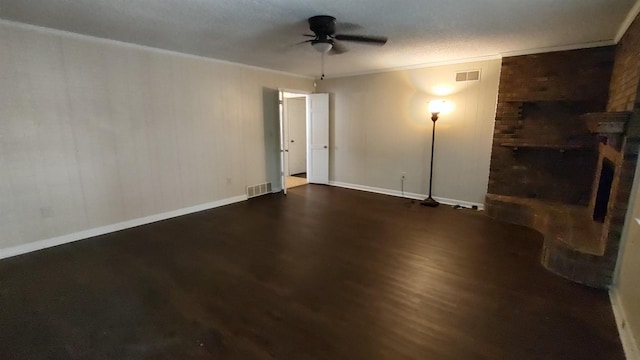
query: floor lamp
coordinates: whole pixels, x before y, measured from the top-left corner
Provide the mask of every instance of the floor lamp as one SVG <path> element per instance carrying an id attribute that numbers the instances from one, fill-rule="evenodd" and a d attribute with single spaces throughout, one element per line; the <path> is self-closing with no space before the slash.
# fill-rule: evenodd
<path id="1" fill-rule="evenodd" d="M 439 202 L 432 198 L 432 190 L 433 168 L 434 147 L 435 139 L 435 135 L 436 123 L 439 114 L 443 109 L 445 105 L 445 102 L 441 100 L 436 100 L 429 103 L 429 110 L 432 114 L 431 118 L 433 126 L 432 130 L 431 153 L 430 163 L 429 186 L 429 192 L 427 198 L 421 202 L 421 205 L 432 207 L 437 207 L 439 204 Z"/>

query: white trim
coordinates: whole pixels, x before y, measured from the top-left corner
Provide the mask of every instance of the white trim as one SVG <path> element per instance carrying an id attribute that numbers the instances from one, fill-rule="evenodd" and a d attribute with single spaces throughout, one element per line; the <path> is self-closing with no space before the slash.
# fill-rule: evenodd
<path id="1" fill-rule="evenodd" d="M 609 291 L 610 299 L 620 338 L 625 354 L 627 360 L 640 360 L 640 349 L 629 326 L 627 326 L 627 317 L 616 289 L 614 288 Z"/>
<path id="2" fill-rule="evenodd" d="M 372 74 L 415 69 L 457 64 L 494 60 L 509 56 L 525 55 L 548 52 L 561 51 L 595 47 L 612 45 L 616 44 L 633 21 L 640 10 L 640 0 L 638 0 L 620 28 L 615 39 L 596 42 L 566 45 L 553 47 L 537 48 L 500 53 L 468 58 L 455 59 L 403 66 L 349 73 L 326 76 L 325 79 L 329 79 Z M 3 19 L 0 19 L 0 25 L 14 26 L 18 28 L 65 36 L 82 40 L 86 40 L 132 48 L 149 50 L 153 52 L 209 61 L 222 64 L 233 65 L 244 68 L 312 80 L 320 79 L 313 76 L 293 73 L 223 60 L 204 56 L 184 53 L 138 44 L 77 33 Z"/>
<path id="3" fill-rule="evenodd" d="M 283 92 L 284 93 L 296 95 L 302 95 L 306 96 L 313 93 L 312 91 L 300 90 L 291 89 L 285 88 L 279 88 L 278 90 Z"/>
<path id="4" fill-rule="evenodd" d="M 613 40 L 603 40 L 603 41 L 574 44 L 565 45 L 549 47 L 545 47 L 528 49 L 505 52 L 501 53 L 502 57 L 508 57 L 534 54 L 554 52 L 563 51 L 583 49 L 598 47 L 615 45 L 617 43 Z"/>
<path id="5" fill-rule="evenodd" d="M 112 45 L 117 45 L 129 48 L 140 49 L 146 50 L 158 53 L 214 62 L 220 64 L 231 65 L 249 69 L 306 79 L 311 80 L 315 79 L 313 76 L 298 74 L 239 63 L 198 55 L 190 54 L 138 44 L 111 39 L 76 33 L 68 31 L 50 28 L 29 24 L 2 19 L 0 19 L 0 25 L 14 26 L 18 28 L 52 34 L 52 35 L 65 36 L 81 40 L 90 41 Z"/>
<path id="6" fill-rule="evenodd" d="M 477 57 L 447 60 L 403 66 L 357 72 L 332 75 L 325 76 L 325 79 L 331 79 L 347 77 L 382 73 L 415 69 L 435 67 L 449 65 L 462 64 L 502 59 L 501 54 L 494 54 L 490 55 L 482 56 Z M 319 80 L 319 78 L 315 78 L 315 80 Z"/>
<path id="7" fill-rule="evenodd" d="M 619 42 L 640 12 L 640 0 L 637 0 L 633 7 L 631 9 L 622 23 L 621 23 L 614 39 L 616 44 Z"/>
<path id="8" fill-rule="evenodd" d="M 39 250 L 81 240 L 122 230 L 176 217 L 188 214 L 206 210 L 247 200 L 247 194 L 233 197 L 185 208 L 154 215 L 113 224 L 56 237 L 33 242 L 2 249 L 0 249 L 0 259 L 7 258 Z"/>
<path id="9" fill-rule="evenodd" d="M 428 195 L 423 194 L 404 192 L 404 197 L 401 191 L 387 189 L 355 184 L 333 181 L 329 181 L 329 185 L 344 188 L 369 192 L 411 199 L 418 200 L 424 200 Z M 484 210 L 484 204 L 471 202 L 462 200 L 453 199 L 438 197 L 432 197 L 443 205 L 457 205 L 468 208 L 475 206 L 480 210 Z"/>
<path id="10" fill-rule="evenodd" d="M 519 50 L 468 58 L 455 59 L 449 60 L 403 66 L 381 69 L 350 73 L 338 74 L 325 76 L 325 79 L 331 79 L 373 74 L 433 67 L 478 62 L 501 59 L 507 57 L 552 52 L 591 48 L 596 47 L 615 45 L 617 42 L 613 40 L 600 41 L 565 45 L 549 47 L 544 47 Z M 314 79 L 319 81 L 319 78 Z"/>

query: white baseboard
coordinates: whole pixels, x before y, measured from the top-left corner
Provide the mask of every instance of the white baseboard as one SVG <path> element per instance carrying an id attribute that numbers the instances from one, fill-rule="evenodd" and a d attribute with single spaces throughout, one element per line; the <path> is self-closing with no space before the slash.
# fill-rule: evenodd
<path id="1" fill-rule="evenodd" d="M 424 200 L 428 195 L 406 192 L 404 192 L 404 197 L 401 191 L 387 189 L 347 183 L 334 181 L 330 181 L 328 185 L 350 189 L 358 190 L 406 198 L 418 200 Z M 438 197 L 433 197 L 434 199 L 443 204 L 448 205 L 458 205 L 464 207 L 471 208 L 475 206 L 480 210 L 484 210 L 484 204 L 471 202 L 460 200 Z"/>
<path id="2" fill-rule="evenodd" d="M 624 350 L 625 354 L 627 360 L 640 360 L 640 349 L 631 330 L 627 324 L 627 318 L 623 307 L 616 289 L 612 288 L 609 292 L 611 304 L 617 325 L 621 342 Z"/>
<path id="3" fill-rule="evenodd" d="M 247 194 L 233 197 L 194 206 L 163 213 L 144 217 L 113 224 L 65 235 L 24 244 L 2 249 L 0 249 L 0 259 L 7 258 L 39 250 L 85 239 L 105 234 L 155 222 L 184 215 L 214 208 L 230 204 L 247 200 Z"/>

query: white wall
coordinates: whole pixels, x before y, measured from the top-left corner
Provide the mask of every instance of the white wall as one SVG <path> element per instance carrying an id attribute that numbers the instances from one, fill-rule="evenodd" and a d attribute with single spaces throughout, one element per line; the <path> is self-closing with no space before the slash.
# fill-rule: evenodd
<path id="1" fill-rule="evenodd" d="M 306 173 L 307 142 L 306 139 L 306 98 L 302 97 L 292 98 L 285 98 L 285 120 L 288 130 L 287 134 L 289 167 L 289 175 L 293 175 L 302 173 Z"/>
<path id="2" fill-rule="evenodd" d="M 58 236 L 244 195 L 246 186 L 266 182 L 265 143 L 263 93 L 266 88 L 312 89 L 312 80 L 243 66 L 6 22 L 0 22 L 0 250 Z"/>
<path id="3" fill-rule="evenodd" d="M 640 286 L 640 241 L 640 167 L 636 167 L 633 189 L 626 221 L 622 236 L 622 247 L 618 264 L 618 276 L 612 289 L 612 302 L 620 330 L 620 334 L 628 360 L 640 359 Z"/>
<path id="4" fill-rule="evenodd" d="M 433 192 L 435 197 L 455 200 L 461 203 L 483 204 L 487 187 L 491 147 L 501 61 L 496 60 L 432 67 L 332 79 L 318 81 L 318 91 L 331 93 L 330 112 L 331 139 L 330 158 L 330 181 L 373 188 L 398 193 L 401 189 L 401 173 L 406 172 L 405 192 L 425 195 L 428 191 L 429 160 L 432 125 L 428 111 L 428 102 L 433 99 L 444 99 L 453 103 L 454 109 L 449 113 L 441 115 L 437 123 L 435 151 Z M 455 72 L 474 69 L 481 69 L 481 81 L 455 83 Z"/>

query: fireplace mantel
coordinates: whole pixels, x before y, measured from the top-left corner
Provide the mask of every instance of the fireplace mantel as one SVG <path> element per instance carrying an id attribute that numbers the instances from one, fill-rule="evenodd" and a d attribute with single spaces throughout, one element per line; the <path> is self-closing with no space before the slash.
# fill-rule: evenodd
<path id="1" fill-rule="evenodd" d="M 563 143 L 561 144 L 553 143 L 533 142 L 525 140 L 515 139 L 506 142 L 500 143 L 500 146 L 510 148 L 515 151 L 522 149 L 554 150 L 562 152 L 569 150 L 589 150 L 594 148 L 593 144 L 575 143 Z"/>
<path id="2" fill-rule="evenodd" d="M 624 111 L 620 112 L 601 112 L 587 113 L 580 116 L 580 118 L 586 122 L 587 127 L 591 133 L 602 134 L 620 134 L 624 133 L 626 124 L 630 117 L 630 112 Z"/>

